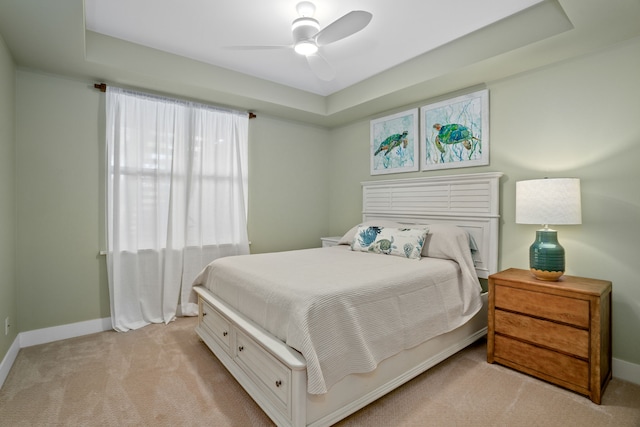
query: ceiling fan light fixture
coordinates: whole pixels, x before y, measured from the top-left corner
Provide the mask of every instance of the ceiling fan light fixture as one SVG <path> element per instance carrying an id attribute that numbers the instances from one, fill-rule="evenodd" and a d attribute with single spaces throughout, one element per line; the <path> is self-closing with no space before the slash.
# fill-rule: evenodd
<path id="1" fill-rule="evenodd" d="M 319 22 L 315 19 L 311 17 L 301 17 L 294 20 L 292 24 L 292 30 L 294 33 L 303 31 L 309 33 L 308 37 L 318 32 L 320 27 Z"/>
<path id="2" fill-rule="evenodd" d="M 306 1 L 302 1 L 304 2 L 297 3 L 296 10 L 299 16 L 304 17 L 312 17 L 314 14 L 316 9 L 314 4 L 310 2 Z"/>
<path id="3" fill-rule="evenodd" d="M 313 54 L 317 52 L 318 48 L 315 42 L 314 36 L 318 33 L 320 27 L 318 21 L 310 17 L 301 17 L 293 21 L 292 26 L 292 30 L 294 42 L 294 48 L 295 52 L 305 56 Z"/>
<path id="4" fill-rule="evenodd" d="M 318 47 L 317 46 L 314 42 L 310 41 L 301 41 L 303 42 L 296 43 L 294 47 L 295 52 L 302 55 L 306 56 L 314 54 L 318 51 Z"/>

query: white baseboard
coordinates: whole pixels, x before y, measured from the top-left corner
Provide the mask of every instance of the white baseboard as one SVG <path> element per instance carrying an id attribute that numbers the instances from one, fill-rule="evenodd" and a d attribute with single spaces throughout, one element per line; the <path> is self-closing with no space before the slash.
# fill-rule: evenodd
<path id="1" fill-rule="evenodd" d="M 614 377 L 640 385 L 640 365 L 621 360 L 619 359 L 613 358 L 612 363 L 612 369 Z"/>
<path id="2" fill-rule="evenodd" d="M 97 319 L 65 325 L 58 326 L 41 329 L 19 333 L 20 343 L 20 348 L 23 348 L 70 338 L 111 330 L 112 328 L 111 318 Z"/>
<path id="3" fill-rule="evenodd" d="M 0 364 L 0 388 L 2 387 L 17 356 L 20 349 L 19 340 L 17 336 Z"/>

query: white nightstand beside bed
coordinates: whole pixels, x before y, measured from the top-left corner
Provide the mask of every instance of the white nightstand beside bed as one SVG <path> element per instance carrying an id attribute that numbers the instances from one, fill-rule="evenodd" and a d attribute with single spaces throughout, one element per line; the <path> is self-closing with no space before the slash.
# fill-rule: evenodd
<path id="1" fill-rule="evenodd" d="M 329 247 L 336 246 L 341 238 L 343 236 L 332 236 L 330 237 L 321 237 L 322 247 Z"/>

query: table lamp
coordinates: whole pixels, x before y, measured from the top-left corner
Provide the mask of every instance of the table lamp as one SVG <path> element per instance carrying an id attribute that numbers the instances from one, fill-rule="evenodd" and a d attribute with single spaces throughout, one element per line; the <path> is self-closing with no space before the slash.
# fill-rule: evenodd
<path id="1" fill-rule="evenodd" d="M 556 225 L 581 224 L 581 209 L 580 180 L 572 178 L 560 178 L 550 179 L 546 178 L 516 182 L 516 224 L 539 224 L 544 227 L 536 231 L 536 238 L 529 251 L 530 271 L 539 280 L 556 281 L 565 273 L 565 250 L 559 243 L 557 237 L 557 231 L 549 228 L 549 224 Z"/>

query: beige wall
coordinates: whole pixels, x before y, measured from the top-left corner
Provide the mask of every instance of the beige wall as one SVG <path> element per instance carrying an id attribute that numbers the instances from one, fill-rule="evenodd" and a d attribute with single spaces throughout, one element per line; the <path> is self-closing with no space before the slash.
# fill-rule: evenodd
<path id="1" fill-rule="evenodd" d="M 614 357 L 640 364 L 640 342 L 635 331 L 640 321 L 640 288 L 635 281 L 640 272 L 636 260 L 640 212 L 637 162 L 640 144 L 640 130 L 635 123 L 640 114 L 640 86 L 636 75 L 640 65 L 640 40 L 636 39 L 611 49 L 504 80 L 489 82 L 491 109 L 491 166 L 435 172 L 380 176 L 374 179 L 397 178 L 440 174 L 503 171 L 502 188 L 501 267 L 527 267 L 527 250 L 533 239 L 535 227 L 514 224 L 514 188 L 517 180 L 550 176 L 574 176 L 582 179 L 584 225 L 559 227 L 560 239 L 567 251 L 568 273 L 614 281 Z M 18 221 L 17 268 L 19 328 L 24 331 L 109 316 L 104 260 L 97 255 L 101 241 L 101 135 L 102 97 L 88 83 L 19 69 L 17 73 L 16 186 Z M 250 123 L 250 170 L 249 231 L 254 253 L 317 246 L 322 235 L 340 234 L 361 219 L 360 181 L 369 180 L 369 118 L 331 130 L 261 115 Z M 1 71 L 0 87 L 10 79 Z M 0 100 L 0 108 L 7 108 L 6 101 Z"/>
<path id="2" fill-rule="evenodd" d="M 15 135 L 15 116 L 14 112 L 15 100 L 15 74 L 13 61 L 1 36 L 0 39 L 0 361 L 4 356 L 17 336 L 17 319 L 15 265 L 15 181 L 14 177 Z M 5 335 L 4 321 L 8 316 L 12 324 L 9 335 Z"/>
<path id="3" fill-rule="evenodd" d="M 100 238 L 99 209 L 101 201 L 98 132 L 100 94 L 88 84 L 61 77 L 25 71 L 17 71 L 17 144 L 16 155 L 18 233 L 17 250 L 18 309 L 20 331 L 26 331 L 109 316 L 109 300 L 103 266 L 104 260 L 98 255 Z"/>
<path id="4" fill-rule="evenodd" d="M 327 178 L 330 173 L 328 139 L 330 134 L 327 129 L 260 115 L 255 119 L 250 120 L 249 137 L 249 188 L 248 229 L 252 253 L 279 251 L 297 248 L 320 247 L 320 236 L 324 236 L 328 233 L 329 223 L 327 215 L 327 207 L 329 200 L 329 182 Z"/>
<path id="5" fill-rule="evenodd" d="M 104 257 L 97 255 L 104 248 L 103 225 L 103 203 L 104 95 L 92 88 L 92 83 L 20 69 L 17 74 L 17 193 L 18 231 L 17 253 L 18 309 L 20 331 L 26 331 L 105 317 L 109 317 L 109 298 Z M 320 237 L 328 233 L 328 164 L 327 129 L 264 116 L 250 121 L 249 154 L 249 233 L 254 253 L 320 246 Z"/>
<path id="6" fill-rule="evenodd" d="M 581 179 L 583 206 L 583 224 L 578 226 L 558 226 L 560 242 L 567 252 L 567 274 L 610 280 L 613 282 L 613 357 L 640 365 L 640 342 L 637 332 L 640 321 L 640 264 L 637 259 L 640 239 L 640 170 L 638 163 L 640 156 L 640 78 L 640 38 L 602 52 L 487 84 L 490 94 L 490 166 L 449 170 L 442 172 L 422 172 L 370 177 L 368 153 L 369 121 L 365 120 L 331 131 L 330 234 L 341 234 L 360 220 L 361 198 L 359 182 L 372 179 L 399 178 L 439 174 L 501 171 L 506 175 L 502 178 L 500 268 L 516 267 L 528 268 L 528 247 L 534 241 L 536 226 L 515 225 L 514 200 L 516 181 L 544 177 L 576 177 Z"/>

